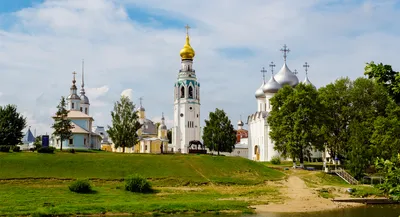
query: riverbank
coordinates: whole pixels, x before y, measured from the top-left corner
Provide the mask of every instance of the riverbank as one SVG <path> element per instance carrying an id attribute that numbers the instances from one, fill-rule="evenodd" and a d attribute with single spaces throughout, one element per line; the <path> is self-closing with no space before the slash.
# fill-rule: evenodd
<path id="1" fill-rule="evenodd" d="M 280 168 L 271 169 L 262 164 L 241 158 L 216 156 L 180 155 L 145 155 L 106 153 L 57 153 L 53 155 L 32 153 L 18 153 L 0 154 L 0 164 L 2 168 L 0 172 L 0 215 L 5 216 L 33 215 L 37 216 L 86 215 L 129 215 L 191 213 L 205 213 L 238 212 L 242 213 L 267 212 L 301 212 L 320 211 L 348 207 L 331 202 L 331 198 L 343 195 L 350 197 L 346 192 L 348 185 L 336 177 L 319 172 L 300 170 L 284 170 Z M 138 194 L 125 191 L 123 179 L 125 175 L 138 173 L 150 180 L 154 188 L 154 193 L 148 194 Z M 79 194 L 69 191 L 68 186 L 77 178 L 89 178 L 95 192 L 88 194 Z M 321 191 L 321 189 L 332 189 L 336 190 Z"/>

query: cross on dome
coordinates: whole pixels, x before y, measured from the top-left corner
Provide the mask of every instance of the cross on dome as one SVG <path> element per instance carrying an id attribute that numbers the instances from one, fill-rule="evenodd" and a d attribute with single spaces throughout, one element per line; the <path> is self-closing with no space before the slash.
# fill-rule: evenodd
<path id="1" fill-rule="evenodd" d="M 139 98 L 140 102 L 140 107 L 142 107 L 142 103 L 143 97 L 141 97 Z"/>
<path id="2" fill-rule="evenodd" d="M 71 74 L 73 74 L 73 82 L 75 85 L 76 80 L 75 76 L 77 73 L 75 71 Z"/>
<path id="3" fill-rule="evenodd" d="M 283 49 L 279 50 L 283 52 L 284 61 L 286 62 L 287 54 L 288 53 L 290 52 L 290 49 L 287 48 L 286 44 L 284 44 Z"/>
<path id="4" fill-rule="evenodd" d="M 188 36 L 189 32 L 190 27 L 191 28 L 187 23 L 185 27 L 186 29 L 186 33 Z"/>
<path id="5" fill-rule="evenodd" d="M 261 72 L 263 76 L 263 80 L 265 84 L 265 73 L 268 71 L 263 67 L 261 71 Z"/>
<path id="6" fill-rule="evenodd" d="M 274 69 L 275 66 L 277 66 L 273 63 L 275 62 L 271 62 L 271 64 L 269 65 L 271 68 L 271 72 L 273 75 Z"/>
<path id="7" fill-rule="evenodd" d="M 293 73 L 296 75 L 298 74 L 297 69 L 295 69 Z"/>
<path id="8" fill-rule="evenodd" d="M 305 64 L 302 66 L 305 68 L 306 76 L 308 73 L 308 69 L 310 66 L 306 61 Z"/>

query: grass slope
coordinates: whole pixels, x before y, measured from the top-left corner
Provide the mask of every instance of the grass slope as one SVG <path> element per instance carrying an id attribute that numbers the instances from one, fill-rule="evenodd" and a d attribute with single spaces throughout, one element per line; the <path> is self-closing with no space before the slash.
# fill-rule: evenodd
<path id="1" fill-rule="evenodd" d="M 122 179 L 130 174 L 137 173 L 154 181 L 154 184 L 162 186 L 173 186 L 208 183 L 235 184 L 256 184 L 261 183 L 267 180 L 274 180 L 282 178 L 284 174 L 280 172 L 266 167 L 260 163 L 237 157 L 203 156 L 205 155 L 160 155 L 138 154 L 129 154 L 107 153 L 102 152 L 96 153 L 77 153 L 75 154 L 59 152 L 55 154 L 21 153 L 0 153 L 0 179 L 27 178 L 69 178 L 73 179 L 80 178 L 105 179 Z"/>

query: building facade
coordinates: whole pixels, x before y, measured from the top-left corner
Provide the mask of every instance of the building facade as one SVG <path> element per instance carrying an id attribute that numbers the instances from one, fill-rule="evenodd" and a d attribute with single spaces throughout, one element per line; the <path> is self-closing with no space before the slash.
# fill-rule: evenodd
<path id="1" fill-rule="evenodd" d="M 89 108 L 90 106 L 89 99 L 86 95 L 84 87 L 84 77 L 83 62 L 82 64 L 82 82 L 80 94 L 78 96 L 76 84 L 75 72 L 73 72 L 73 76 L 72 85 L 70 89 L 70 93 L 67 99 L 68 119 L 71 120 L 72 127 L 72 137 L 64 141 L 60 141 L 60 139 L 56 136 L 52 136 L 52 146 L 60 149 L 62 144 L 63 149 L 101 149 L 101 139 L 102 139 L 100 135 L 92 131 L 92 127 L 94 120 L 89 114 Z M 57 118 L 57 116 L 53 116 L 53 119 Z"/>
<path id="2" fill-rule="evenodd" d="M 188 32 L 188 27 L 187 25 L 186 42 L 180 52 L 181 60 L 181 68 L 178 74 L 178 78 L 174 86 L 174 124 L 172 130 L 172 141 L 175 152 L 184 153 L 188 153 L 189 145 L 189 141 L 200 141 L 200 89 L 200 84 L 197 80 L 195 71 L 193 68 L 193 59 L 195 55 L 195 52 L 190 44 L 190 38 Z"/>
<path id="3" fill-rule="evenodd" d="M 249 159 L 257 161 L 269 161 L 274 157 L 281 157 L 279 152 L 274 149 L 274 141 L 270 138 L 269 134 L 271 130 L 267 120 L 272 108 L 270 101 L 273 96 L 285 85 L 289 85 L 294 88 L 299 82 L 296 71 L 294 74 L 288 67 L 286 59 L 289 48 L 288 50 L 285 44 L 282 50 L 284 59 L 284 63 L 282 67 L 276 75 L 272 74 L 275 66 L 273 62 L 270 64 L 272 76 L 266 83 L 264 75 L 261 86 L 255 92 L 257 111 L 247 117 L 247 123 L 249 127 L 248 138 L 249 147 L 248 154 Z M 318 158 L 322 156 L 320 152 L 315 151 L 311 151 L 312 155 L 312 158 Z M 308 78 L 307 71 L 308 64 L 306 62 L 306 77 L 303 83 L 312 85 Z M 260 71 L 264 73 L 267 71 L 263 68 L 264 69 Z"/>

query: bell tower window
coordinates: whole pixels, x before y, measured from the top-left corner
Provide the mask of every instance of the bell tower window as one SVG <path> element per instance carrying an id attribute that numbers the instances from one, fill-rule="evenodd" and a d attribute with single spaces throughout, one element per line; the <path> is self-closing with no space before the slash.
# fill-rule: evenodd
<path id="1" fill-rule="evenodd" d="M 85 114 L 88 114 L 88 108 L 85 108 Z"/>
<path id="2" fill-rule="evenodd" d="M 74 103 L 72 103 L 71 108 L 74 109 Z"/>
<path id="3" fill-rule="evenodd" d="M 180 93 L 181 96 L 179 97 L 184 98 L 185 96 L 185 89 L 182 85 L 181 90 L 181 95 Z"/>
<path id="4" fill-rule="evenodd" d="M 189 86 L 189 96 L 187 97 L 192 98 L 193 98 L 193 90 L 192 86 Z"/>

